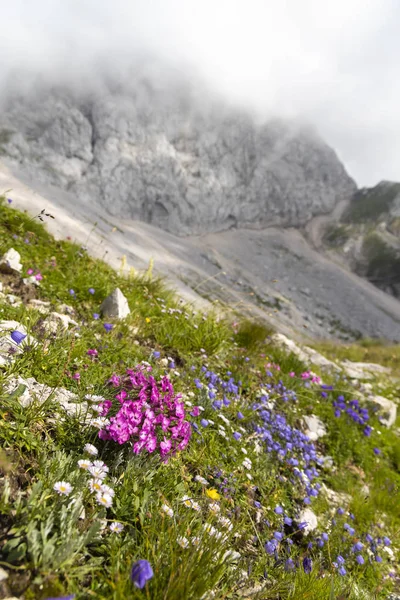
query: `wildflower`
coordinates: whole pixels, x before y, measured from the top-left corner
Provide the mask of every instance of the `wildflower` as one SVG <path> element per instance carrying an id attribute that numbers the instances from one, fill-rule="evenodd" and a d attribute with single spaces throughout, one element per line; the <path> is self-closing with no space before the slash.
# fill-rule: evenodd
<path id="1" fill-rule="evenodd" d="M 112 328 L 113 328 L 113 325 L 109 323 L 104 323 L 104 328 L 108 333 L 111 332 Z"/>
<path id="2" fill-rule="evenodd" d="M 10 205 L 12 203 L 12 199 L 11 198 L 7 198 L 7 201 Z"/>
<path id="3" fill-rule="evenodd" d="M 103 417 L 98 417 L 91 419 L 89 423 L 95 427 L 99 428 L 97 429 L 102 429 L 108 425 L 110 424 L 110 422 L 107 418 Z"/>
<path id="4" fill-rule="evenodd" d="M 114 489 L 109 486 L 105 484 L 102 484 L 101 487 L 101 491 L 102 493 L 106 493 L 113 497 L 115 496 L 115 492 Z"/>
<path id="5" fill-rule="evenodd" d="M 312 562 L 311 558 L 307 557 L 306 556 L 303 560 L 303 567 L 304 571 L 306 574 L 310 574 L 312 570 Z"/>
<path id="6" fill-rule="evenodd" d="M 90 461 L 86 459 L 80 459 L 82 460 L 78 460 L 78 466 L 83 469 L 88 470 L 92 465 L 91 461 Z"/>
<path id="7" fill-rule="evenodd" d="M 344 566 L 340 566 L 338 569 L 338 573 L 342 576 L 346 575 L 347 573 L 347 572 Z"/>
<path id="8" fill-rule="evenodd" d="M 150 323 L 151 322 L 151 318 L 147 317 L 145 319 L 146 323 Z"/>
<path id="9" fill-rule="evenodd" d="M 215 502 L 209 504 L 209 510 L 214 513 L 216 514 L 219 513 L 221 509 L 220 508 L 219 504 Z"/>
<path id="10" fill-rule="evenodd" d="M 97 357 L 98 356 L 98 352 L 97 349 L 89 349 L 87 350 L 87 354 L 88 356 L 92 356 Z"/>
<path id="11" fill-rule="evenodd" d="M 389 546 L 391 545 L 391 541 L 388 537 L 384 536 L 383 539 L 383 543 L 385 546 Z"/>
<path id="12" fill-rule="evenodd" d="M 206 486 L 209 485 L 209 482 L 204 478 L 199 475 L 196 475 L 194 478 L 195 481 L 201 484 Z"/>
<path id="13" fill-rule="evenodd" d="M 288 558 L 285 563 L 285 571 L 291 571 L 295 569 L 295 565 L 293 559 L 289 558 Z"/>
<path id="14" fill-rule="evenodd" d="M 74 594 L 70 595 L 61 597 L 48 597 L 44 600 L 74 600 L 76 597 L 76 595 Z"/>
<path id="15" fill-rule="evenodd" d="M 201 419 L 201 421 L 200 422 L 203 427 L 207 427 L 209 425 L 209 421 L 205 419 Z"/>
<path id="16" fill-rule="evenodd" d="M 153 351 L 153 357 L 156 359 L 160 358 L 160 352 L 158 351 Z"/>
<path id="17" fill-rule="evenodd" d="M 96 321 L 97 320 L 100 318 L 100 314 L 96 313 L 93 313 L 93 317 Z"/>
<path id="18" fill-rule="evenodd" d="M 364 560 L 363 556 L 360 554 L 359 553 L 356 557 L 356 560 L 358 564 L 363 565 L 365 561 Z"/>
<path id="19" fill-rule="evenodd" d="M 232 522 L 226 517 L 222 516 L 218 516 L 218 523 L 219 523 L 230 531 L 232 530 L 233 526 Z"/>
<path id="20" fill-rule="evenodd" d="M 185 549 L 189 546 L 189 540 L 185 537 L 181 536 L 177 538 L 177 541 L 180 546 Z"/>
<path id="21" fill-rule="evenodd" d="M 103 483 L 102 479 L 98 478 L 94 478 L 88 482 L 88 486 L 91 492 L 101 492 L 103 484 Z"/>
<path id="22" fill-rule="evenodd" d="M 285 535 L 281 532 L 274 532 L 274 538 L 279 541 L 283 541 L 282 540 L 284 536 Z"/>
<path id="23" fill-rule="evenodd" d="M 284 512 L 282 507 L 278 505 L 278 506 L 275 507 L 274 512 L 279 515 L 284 513 L 282 512 Z"/>
<path id="24" fill-rule="evenodd" d="M 191 540 L 192 545 L 196 547 L 198 547 L 199 546 L 201 542 L 201 538 L 199 537 L 192 537 Z"/>
<path id="25" fill-rule="evenodd" d="M 237 414 L 237 418 L 241 420 L 242 419 L 244 419 L 244 415 L 239 411 Z"/>
<path id="26" fill-rule="evenodd" d="M 123 531 L 124 527 L 120 522 L 114 522 L 110 524 L 110 531 L 114 533 L 120 533 Z"/>
<path id="27" fill-rule="evenodd" d="M 18 331 L 12 331 L 11 334 L 11 339 L 18 345 L 28 336 Z"/>
<path id="28" fill-rule="evenodd" d="M 72 288 L 71 290 L 70 288 L 69 293 L 71 296 L 75 296 L 75 292 Z"/>
<path id="29" fill-rule="evenodd" d="M 92 466 L 88 468 L 89 473 L 96 479 L 103 479 L 107 476 L 107 471 L 100 467 L 93 465 Z"/>
<path id="30" fill-rule="evenodd" d="M 172 518 L 174 516 L 174 512 L 172 508 L 165 504 L 163 504 L 161 508 L 165 514 Z"/>
<path id="31" fill-rule="evenodd" d="M 88 291 L 92 296 L 95 292 L 94 288 L 89 288 Z"/>
<path id="32" fill-rule="evenodd" d="M 353 545 L 352 550 L 354 552 L 359 552 L 363 549 L 364 545 L 362 542 L 358 542 Z"/>
<path id="33" fill-rule="evenodd" d="M 153 571 L 151 566 L 149 562 L 144 559 L 140 559 L 132 565 L 131 576 L 131 580 L 138 589 L 143 589 L 148 581 L 154 576 Z"/>
<path id="34" fill-rule="evenodd" d="M 99 504 L 108 508 L 112 506 L 112 496 L 108 492 L 104 492 L 100 491 L 96 494 L 96 500 Z"/>
<path id="35" fill-rule="evenodd" d="M 77 380 L 79 381 L 80 379 L 80 373 L 76 372 L 78 373 L 74 373 L 72 376 L 72 379 Z"/>
<path id="36" fill-rule="evenodd" d="M 238 432 L 234 432 L 233 435 L 233 437 L 237 440 L 239 440 L 242 436 L 243 435 Z"/>
<path id="37" fill-rule="evenodd" d="M 98 450 L 97 449 L 94 445 L 87 443 L 86 445 L 85 443 L 84 450 L 85 452 L 92 456 L 96 456 L 98 454 Z"/>
<path id="38" fill-rule="evenodd" d="M 272 541 L 268 541 L 264 546 L 265 550 L 266 550 L 267 554 L 271 555 L 274 554 L 277 548 L 277 544 L 276 540 L 270 540 Z"/>
<path id="39" fill-rule="evenodd" d="M 206 495 L 212 499 L 215 500 L 220 500 L 221 496 L 219 494 L 216 489 L 211 488 L 211 489 L 206 490 Z"/>
<path id="40" fill-rule="evenodd" d="M 286 516 L 284 519 L 284 524 L 287 524 L 285 525 L 291 526 L 293 522 L 293 518 L 292 520 L 291 518 Z"/>
<path id="41" fill-rule="evenodd" d="M 70 483 L 63 481 L 59 481 L 61 482 L 56 482 L 53 488 L 59 495 L 65 495 L 67 496 L 72 492 L 73 488 Z"/>
<path id="42" fill-rule="evenodd" d="M 375 455 L 377 455 L 381 454 L 381 452 L 378 448 L 374 448 L 373 451 Z"/>

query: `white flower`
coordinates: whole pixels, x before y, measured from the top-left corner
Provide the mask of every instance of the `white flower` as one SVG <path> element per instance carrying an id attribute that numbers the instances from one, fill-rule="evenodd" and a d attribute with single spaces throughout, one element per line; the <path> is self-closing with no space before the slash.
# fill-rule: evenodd
<path id="1" fill-rule="evenodd" d="M 112 522 L 109 527 L 111 532 L 116 533 L 120 533 L 123 531 L 124 527 L 120 522 Z"/>
<path id="2" fill-rule="evenodd" d="M 206 486 L 210 484 L 209 483 L 206 479 L 199 475 L 196 475 L 194 478 L 195 481 L 201 483 L 201 484 Z"/>
<path id="3" fill-rule="evenodd" d="M 163 504 L 161 508 L 163 511 L 165 513 L 170 517 L 172 518 L 174 515 L 174 511 L 168 505 L 164 504 Z"/>
<path id="4" fill-rule="evenodd" d="M 112 501 L 113 501 L 112 497 L 109 493 L 100 491 L 96 495 L 96 501 L 101 505 L 106 507 L 107 508 L 112 506 Z"/>
<path id="5" fill-rule="evenodd" d="M 73 488 L 70 483 L 63 481 L 59 481 L 61 482 L 56 482 L 53 488 L 59 495 L 65 495 L 67 496 L 72 492 Z"/>
<path id="6" fill-rule="evenodd" d="M 247 450 L 246 449 L 242 447 L 241 450 L 246 456 L 247 454 Z"/>
<path id="7" fill-rule="evenodd" d="M 193 546 L 197 547 L 199 546 L 201 542 L 201 538 L 199 537 L 192 537 L 191 540 L 190 540 Z"/>
<path id="8" fill-rule="evenodd" d="M 92 466 L 92 462 L 86 459 L 82 459 L 77 461 L 79 462 L 77 463 L 80 468 L 87 470 Z"/>
<path id="9" fill-rule="evenodd" d="M 219 516 L 218 518 L 218 522 L 224 527 L 231 531 L 233 527 L 233 525 L 229 518 L 223 516 Z"/>
<path id="10" fill-rule="evenodd" d="M 187 548 L 189 545 L 189 540 L 185 537 L 179 536 L 177 539 L 178 544 L 183 548 Z"/>
<path id="11" fill-rule="evenodd" d="M 103 483 L 102 479 L 98 478 L 94 478 L 96 479 L 93 479 L 88 482 L 88 486 L 91 492 L 101 492 L 103 484 Z"/>
<path id="12" fill-rule="evenodd" d="M 102 406 L 98 405 L 94 405 L 90 407 L 94 412 L 98 413 L 98 414 L 102 412 L 103 408 Z"/>
<path id="13" fill-rule="evenodd" d="M 226 439 L 227 435 L 226 434 L 223 430 L 218 430 L 218 433 L 223 437 Z"/>
<path id="14" fill-rule="evenodd" d="M 99 429 L 101 429 L 110 424 L 110 420 L 104 417 L 95 417 L 89 421 L 89 424 Z"/>
<path id="15" fill-rule="evenodd" d="M 251 474 L 250 473 L 246 473 L 247 478 L 250 480 L 254 479 L 253 478 Z"/>
<path id="16" fill-rule="evenodd" d="M 220 508 L 219 504 L 215 502 L 209 504 L 209 510 L 214 513 L 216 514 L 219 513 L 221 509 Z"/>
<path id="17" fill-rule="evenodd" d="M 115 496 L 115 492 L 114 489 L 109 486 L 105 484 L 102 484 L 101 487 L 101 491 L 102 493 L 106 493 L 113 497 Z"/>
<path id="18" fill-rule="evenodd" d="M 91 475 L 96 479 L 103 479 L 106 477 L 107 473 L 102 467 L 97 467 L 93 465 L 88 469 L 88 470 Z"/>
<path id="19" fill-rule="evenodd" d="M 224 424 L 230 425 L 230 422 L 223 414 L 219 413 L 216 415 L 218 416 L 226 423 Z"/>
<path id="20" fill-rule="evenodd" d="M 224 431 L 226 431 L 226 430 L 224 426 L 220 424 L 218 427 L 220 427 L 218 428 Z"/>
<path id="21" fill-rule="evenodd" d="M 392 549 L 392 548 L 385 546 L 383 547 L 383 551 L 384 551 L 389 555 L 389 559 L 392 560 L 394 559 L 394 553 Z"/>
<path id="22" fill-rule="evenodd" d="M 99 395 L 95 395 L 87 394 L 86 396 L 85 394 L 85 399 L 89 400 L 93 402 L 102 402 L 106 399 L 105 398 Z"/>
<path id="23" fill-rule="evenodd" d="M 87 443 L 86 445 L 85 443 L 84 450 L 85 452 L 92 456 L 96 456 L 98 454 L 98 450 L 97 449 L 94 445 Z"/>
<path id="24" fill-rule="evenodd" d="M 162 366 L 167 366 L 168 364 L 168 360 L 167 358 L 163 358 L 159 361 Z M 163 312 L 165 312 L 165 310 L 160 311 Z"/>
<path id="25" fill-rule="evenodd" d="M 102 469 L 106 472 L 110 471 L 109 470 L 109 469 L 105 463 L 101 460 L 95 460 L 94 462 L 93 460 L 93 465 Z"/>
<path id="26" fill-rule="evenodd" d="M 200 511 L 201 509 L 198 503 L 191 499 L 189 496 L 185 495 L 186 496 L 183 496 L 182 500 L 186 507 L 192 508 L 193 509 L 197 511 Z"/>

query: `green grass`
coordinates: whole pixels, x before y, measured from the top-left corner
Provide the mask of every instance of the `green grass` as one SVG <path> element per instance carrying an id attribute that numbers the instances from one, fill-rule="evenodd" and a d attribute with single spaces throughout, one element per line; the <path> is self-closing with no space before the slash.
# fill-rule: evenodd
<path id="1" fill-rule="evenodd" d="M 313 342 L 312 346 L 317 350 L 329 358 L 335 360 L 349 360 L 355 362 L 364 362 L 377 363 L 387 367 L 393 368 L 396 372 L 400 363 L 400 344 L 394 344 L 388 343 L 383 340 L 369 339 L 362 339 L 356 344 L 346 344 L 329 340 L 318 342 Z"/>
<path id="2" fill-rule="evenodd" d="M 400 183 L 384 182 L 370 189 L 358 191 L 354 196 L 348 208 L 341 219 L 345 223 L 351 223 L 374 222 L 382 215 L 388 212 L 393 201 L 400 191 Z"/>
<path id="3" fill-rule="evenodd" d="M 15 357 L 14 362 L 0 371 L 0 566 L 8 572 L 7 594 L 37 600 L 76 593 L 77 600 L 89 598 L 121 600 L 128 598 L 167 600 L 234 599 L 303 600 L 376 598 L 383 600 L 399 583 L 387 574 L 397 570 L 384 551 L 382 564 L 366 561 L 357 566 L 350 547 L 367 533 L 390 536 L 395 556 L 399 547 L 400 445 L 395 431 L 382 428 L 376 416 L 371 415 L 372 434 L 369 438 L 347 414 L 335 419 L 332 402 L 340 392 L 350 401 L 353 392 L 346 382 L 324 374 L 324 381 L 336 387 L 323 398 L 319 385 L 301 377 L 309 366 L 272 344 L 269 327 L 241 318 L 236 324 L 212 314 L 204 314 L 181 302 L 161 281 L 148 274 L 116 273 L 105 263 L 91 258 L 85 250 L 67 241 L 55 241 L 37 221 L 0 203 L 0 253 L 12 246 L 21 253 L 24 275 L 30 267 L 44 275 L 36 294 L 56 308 L 61 302 L 71 305 L 79 328 L 51 335 L 44 329 L 45 316 L 25 305 L 13 306 L 0 299 L 0 319 L 16 319 L 38 340 Z M 186 404 L 186 415 L 198 428 L 185 449 L 164 463 L 157 453 L 133 454 L 129 445 L 99 440 L 96 429 L 85 421 L 88 392 L 114 401 L 115 389 L 109 383 L 110 377 L 144 362 L 151 364 L 154 377 L 159 380 L 166 372 Z M 335 509 L 321 493 L 310 505 L 319 517 L 319 530 L 306 538 L 295 528 L 282 531 L 282 517 L 273 510 L 278 504 L 294 519 L 304 506 L 305 489 L 292 467 L 255 434 L 254 427 L 263 423 L 254 405 L 267 390 L 260 385 L 269 384 L 274 416 L 279 413 L 291 427 L 299 428 L 303 414 L 317 414 L 326 424 L 327 434 L 316 443 L 317 452 L 333 457 L 333 468 L 319 468 L 317 481 L 351 497 L 345 515 L 335 517 Z M 79 412 L 69 416 L 60 407 L 53 394 L 24 408 L 19 401 L 24 391 L 23 385 L 10 395 L 5 388 L 15 376 L 30 377 L 53 388 L 63 387 L 74 393 Z M 86 443 L 95 444 L 109 469 L 107 482 L 116 492 L 111 508 L 100 506 L 87 486 L 91 475 L 77 466 Z M 372 360 L 394 367 L 400 356 L 398 348 L 364 342 L 353 346 L 319 345 L 329 357 Z M 103 319 L 94 319 L 103 298 L 118 286 L 127 297 L 132 313 L 123 321 L 110 320 L 114 328 L 107 334 Z M 155 575 L 141 591 L 130 582 L 131 565 L 138 559 L 148 559 Z M 266 553 L 264 546 L 277 530 L 285 533 L 276 555 Z M 69 497 L 57 496 L 53 484 L 64 479 L 74 487 Z M 341 578 L 333 564 L 339 554 L 345 554 L 348 574 Z M 206 391 L 212 370 L 225 384 L 215 383 L 215 399 Z M 313 560 L 312 572 L 305 574 L 301 562 L 309 555 Z M 342 529 L 350 519 L 358 533 L 352 537 Z M 329 541 L 319 548 L 315 538 L 329 531 Z M 113 521 L 125 525 L 121 534 L 109 532 Z M 198 511 L 183 504 L 185 494 L 198 504 Z M 183 548 L 179 538 L 197 539 L 198 544 Z M 191 417 L 192 405 L 204 407 L 199 417 Z M 284 568 L 290 555 L 297 567 L 293 572 Z M 208 523 L 222 533 L 212 536 L 204 528 Z M 212 510 L 216 506 L 226 520 L 223 526 Z M 238 395 L 228 389 L 230 378 L 238 385 Z M 86 350 L 96 348 L 99 356 L 91 359 Z M 194 479 L 196 475 L 208 480 L 208 488 Z M 172 518 L 163 511 L 162 504 L 173 510 Z M 222 403 L 223 409 L 213 408 L 214 399 Z M 251 469 L 242 464 L 245 457 L 251 460 Z M 196 377 L 204 384 L 199 390 Z"/>

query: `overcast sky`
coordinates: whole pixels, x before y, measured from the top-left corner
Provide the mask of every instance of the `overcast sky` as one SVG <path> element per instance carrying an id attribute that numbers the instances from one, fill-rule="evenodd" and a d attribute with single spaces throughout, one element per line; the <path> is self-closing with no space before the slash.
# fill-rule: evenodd
<path id="1" fill-rule="evenodd" d="M 0 77 L 15 67 L 50 73 L 49 77 L 65 72 L 81 72 L 90 67 L 93 59 L 109 57 L 114 66 L 128 61 L 140 51 L 149 51 L 185 69 L 200 73 L 210 87 L 225 95 L 231 102 L 250 107 L 264 117 L 274 114 L 304 117 L 315 124 L 321 134 L 335 149 L 359 185 L 372 185 L 383 179 L 400 180 L 400 0 L 13 0 L 7 3 L 3 0 L 1 4 L 2 28 L 0 36 Z"/>

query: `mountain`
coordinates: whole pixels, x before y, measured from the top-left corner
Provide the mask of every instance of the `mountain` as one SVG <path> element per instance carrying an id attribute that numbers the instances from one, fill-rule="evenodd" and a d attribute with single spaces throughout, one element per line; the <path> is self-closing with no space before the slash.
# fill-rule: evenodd
<path id="1" fill-rule="evenodd" d="M 52 184 L 76 194 L 83 202 L 101 204 L 111 215 L 145 221 L 178 235 L 198 234 L 246 227 L 260 229 L 271 226 L 298 227 L 308 222 L 313 216 L 329 213 L 340 200 L 350 198 L 356 187 L 333 150 L 308 126 L 276 119 L 261 124 L 248 113 L 228 106 L 188 86 L 168 83 L 157 87 L 144 78 L 122 86 L 109 86 L 100 93 L 79 93 L 66 89 L 39 88 L 22 97 L 17 94 L 8 98 L 0 115 L 0 151 L 12 164 L 20 166 L 43 182 Z"/>

